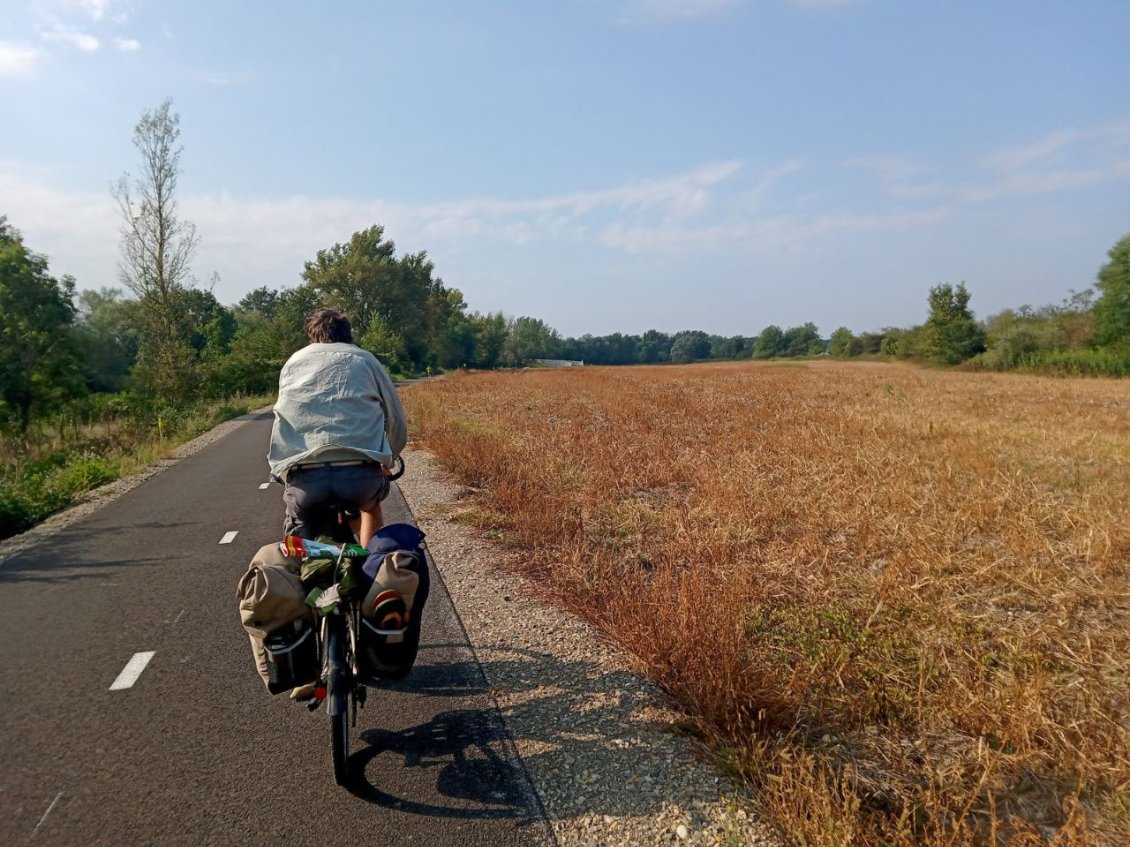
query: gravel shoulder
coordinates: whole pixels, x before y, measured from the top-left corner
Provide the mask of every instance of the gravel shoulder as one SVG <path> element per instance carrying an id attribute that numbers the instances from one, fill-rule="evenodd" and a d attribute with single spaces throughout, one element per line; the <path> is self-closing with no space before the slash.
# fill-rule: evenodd
<path id="1" fill-rule="evenodd" d="M 467 491 L 448 476 L 429 453 L 411 448 L 404 453 L 407 470 L 399 485 L 421 528 L 428 534 L 428 545 L 469 636 L 501 712 L 550 819 L 561 847 L 594 847 L 675 843 L 693 845 L 766 845 L 777 843 L 756 819 L 747 794 L 711 764 L 702 745 L 678 732 L 679 715 L 662 692 L 632 670 L 630 658 L 586 623 L 535 598 L 526 582 L 506 567 L 510 554 L 458 521 L 459 515 L 470 508 Z"/>

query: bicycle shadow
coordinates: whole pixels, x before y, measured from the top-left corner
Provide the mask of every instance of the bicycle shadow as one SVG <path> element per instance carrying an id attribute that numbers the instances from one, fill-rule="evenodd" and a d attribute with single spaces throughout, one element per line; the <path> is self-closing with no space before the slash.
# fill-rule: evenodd
<path id="1" fill-rule="evenodd" d="M 481 702 L 482 708 L 456 708 L 442 711 L 429 720 L 400 730 L 373 729 L 361 733 L 366 746 L 354 753 L 350 766 L 356 778 L 349 790 L 362 800 L 408 813 L 438 817 L 544 819 L 545 812 L 530 780 L 531 772 L 554 780 L 555 815 L 649 815 L 661 810 L 667 801 L 668 778 L 679 761 L 671 756 L 677 733 L 669 723 L 658 724 L 653 713 L 657 692 L 626 671 L 604 671 L 591 662 L 567 661 L 529 649 L 507 648 L 512 658 L 418 665 L 405 681 L 386 685 L 389 690 L 447 701 L 465 699 Z M 717 797 L 717 785 L 702 785 L 697 797 L 705 803 Z M 625 778 L 610 785 L 600 774 L 622 774 Z M 487 686 L 484 668 L 492 681 L 501 681 L 493 693 Z"/>
<path id="2" fill-rule="evenodd" d="M 388 729 L 384 719 L 379 727 L 361 733 L 365 746 L 350 757 L 351 784 L 346 786 L 355 796 L 373 804 L 414 815 L 463 819 L 516 819 L 521 824 L 544 820 L 543 812 L 502 717 L 489 693 L 482 667 L 470 658 L 465 644 L 424 643 L 416 666 L 405 680 L 382 683 L 374 693 L 393 712 L 402 708 L 414 715 L 434 709 L 429 720 L 399 729 Z M 459 701 L 457 708 L 447 708 L 453 700 Z"/>
<path id="3" fill-rule="evenodd" d="M 352 754 L 350 768 L 355 777 L 347 788 L 356 796 L 371 803 L 410 814 L 461 819 L 518 819 L 532 823 L 543 817 L 521 762 L 513 752 L 504 723 L 496 710 L 471 710 L 445 711 L 425 723 L 399 731 L 375 729 L 361 733 L 367 748 Z M 397 791 L 383 789 L 368 778 L 371 764 L 381 756 L 391 756 L 389 771 L 397 772 Z M 404 779 L 402 769 L 420 769 L 430 775 L 420 780 Z M 427 789 L 412 797 L 404 790 L 415 783 Z M 436 795 L 444 799 L 442 803 L 423 798 Z"/>

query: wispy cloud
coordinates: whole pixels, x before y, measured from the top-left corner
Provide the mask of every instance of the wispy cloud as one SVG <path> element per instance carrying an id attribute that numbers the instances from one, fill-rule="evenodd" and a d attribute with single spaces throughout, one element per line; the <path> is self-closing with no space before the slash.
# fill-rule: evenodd
<path id="1" fill-rule="evenodd" d="M 634 180 L 612 188 L 581 191 L 524 200 L 481 199 L 435 207 L 439 209 L 456 209 L 469 214 L 502 215 L 531 215 L 564 212 L 577 216 L 606 207 L 621 211 L 627 211 L 659 208 L 668 214 L 682 216 L 699 211 L 708 203 L 709 189 L 733 177 L 742 167 L 740 162 L 732 160 L 702 166 L 680 174 Z"/>
<path id="2" fill-rule="evenodd" d="M 613 224 L 601 230 L 600 240 L 605 246 L 633 253 L 665 254 L 738 247 L 744 250 L 762 252 L 782 250 L 797 251 L 821 239 L 834 236 L 901 233 L 925 229 L 948 217 L 952 211 L 949 207 L 939 206 L 925 209 L 901 209 L 880 213 L 842 213 L 815 215 L 783 214 L 744 220 L 736 219 L 710 225 L 685 227 L 675 226 L 669 223 L 654 226 Z"/>
<path id="3" fill-rule="evenodd" d="M 43 58 L 43 53 L 37 49 L 24 45 L 0 42 L 0 76 L 20 76 L 30 74 Z"/>
<path id="4" fill-rule="evenodd" d="M 1069 159 L 1084 156 L 1102 155 L 1106 151 L 1130 152 L 1130 118 L 1090 129 L 1066 129 L 1053 132 L 1029 144 L 995 151 L 984 158 L 983 163 L 988 168 L 1000 171 L 1013 172 L 1027 168 L 1050 165 L 1060 166 Z"/>
<path id="5" fill-rule="evenodd" d="M 48 49 L 53 53 L 58 53 L 60 47 L 91 53 L 98 51 L 104 43 L 112 43 L 119 51 L 130 52 L 140 48 L 140 41 L 122 34 L 122 28 L 129 22 L 132 0 L 32 0 L 29 10 L 30 24 L 43 41 L 56 46 Z"/>
<path id="6" fill-rule="evenodd" d="M 874 174 L 878 190 L 899 201 L 944 202 L 963 205 L 977 205 L 1009 197 L 1037 195 L 1085 189 L 1127 178 L 1126 163 L 1130 161 L 1130 120 L 1119 120 L 1099 127 L 1057 130 L 1023 144 L 992 151 L 963 166 L 957 165 L 946 174 L 939 168 L 895 158 L 852 159 L 841 162 L 842 167 Z"/>
<path id="7" fill-rule="evenodd" d="M 60 0 L 58 5 L 65 10 L 76 11 L 87 16 L 92 20 L 99 21 L 106 17 L 109 10 L 114 4 L 109 0 Z"/>
<path id="8" fill-rule="evenodd" d="M 1084 189 L 1124 179 L 1127 175 L 1122 165 L 1130 159 L 1130 120 L 1120 120 L 1105 125 L 1084 129 L 1067 129 L 1055 131 L 1024 145 L 994 151 L 981 159 L 980 164 L 984 177 L 975 184 L 963 187 L 958 192 L 959 199 L 967 203 L 981 203 L 1001 197 L 1035 195 Z"/>
<path id="9" fill-rule="evenodd" d="M 855 158 L 841 161 L 838 165 L 843 169 L 870 174 L 876 181 L 876 187 L 883 194 L 900 202 L 927 201 L 935 201 L 953 192 L 945 187 L 944 183 L 936 181 L 936 175 L 921 163 L 905 158 L 887 157 Z"/>
<path id="10" fill-rule="evenodd" d="M 95 52 L 101 47 L 98 38 L 88 33 L 71 30 L 54 30 L 41 33 L 41 37 L 46 41 L 67 44 L 83 52 Z"/>

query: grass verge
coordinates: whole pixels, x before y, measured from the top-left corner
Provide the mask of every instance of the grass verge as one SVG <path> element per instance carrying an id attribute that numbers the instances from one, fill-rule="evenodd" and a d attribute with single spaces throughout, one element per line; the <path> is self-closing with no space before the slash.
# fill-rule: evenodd
<path id="1" fill-rule="evenodd" d="M 120 418 L 110 425 L 105 423 L 63 426 L 52 432 L 33 432 L 29 439 L 7 439 L 0 443 L 3 459 L 0 463 L 0 540 L 20 533 L 73 503 L 79 496 L 100 486 L 135 472 L 170 454 L 174 449 L 221 423 L 274 402 L 271 396 L 233 398 L 199 406 L 188 411 L 166 410 L 150 419 Z"/>

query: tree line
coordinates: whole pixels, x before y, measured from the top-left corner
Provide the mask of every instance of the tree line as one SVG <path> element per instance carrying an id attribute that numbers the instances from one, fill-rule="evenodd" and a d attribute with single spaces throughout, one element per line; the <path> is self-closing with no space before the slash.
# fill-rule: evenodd
<path id="1" fill-rule="evenodd" d="M 927 318 L 923 325 L 858 333 L 841 326 L 825 340 L 812 322 L 786 328 L 770 324 L 755 335 L 720 336 L 696 330 L 563 338 L 542 319 L 470 311 L 460 290 L 444 285 L 426 251 L 399 255 L 380 224 L 368 227 L 306 260 L 297 287 L 258 287 L 235 304 L 221 305 L 210 288 L 196 286 L 190 267 L 199 243 L 194 225 L 180 218 L 176 193 L 181 154 L 179 118 L 166 100 L 158 109 L 143 112 L 132 137 L 141 164 L 137 177 L 123 176 L 113 187 L 121 222 L 121 287 L 78 291 L 74 278 L 51 276 L 46 257 L 28 248 L 18 230 L 0 216 L 0 323 L 6 343 L 0 351 L 0 427 L 24 434 L 33 422 L 64 410 L 122 409 L 139 413 L 183 407 L 199 399 L 273 392 L 281 366 L 304 342 L 303 317 L 319 306 L 340 307 L 352 318 L 356 343 L 376 354 L 397 375 L 461 368 L 519 367 L 540 359 L 570 359 L 596 365 L 682 363 L 714 359 L 882 356 L 977 368 L 1022 368 L 1073 373 L 1130 374 L 1130 234 L 1114 245 L 1093 289 L 1074 294 L 1058 306 L 1012 308 L 979 322 L 970 308 L 971 294 L 964 284 L 941 283 L 929 289 Z"/>

